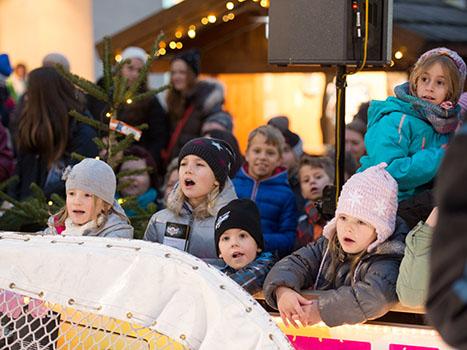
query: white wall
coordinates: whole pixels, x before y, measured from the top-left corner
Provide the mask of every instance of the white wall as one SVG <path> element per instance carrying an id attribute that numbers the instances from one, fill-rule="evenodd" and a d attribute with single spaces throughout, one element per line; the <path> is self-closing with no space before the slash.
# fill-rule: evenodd
<path id="1" fill-rule="evenodd" d="M 93 7 L 94 35 L 94 42 L 100 41 L 104 36 L 111 35 L 124 29 L 155 13 L 162 9 L 162 0 L 93 0 Z M 96 52 L 95 66 L 96 78 L 102 77 L 102 65 Z"/>
<path id="2" fill-rule="evenodd" d="M 51 52 L 62 52 L 70 61 L 72 71 L 89 79 L 94 78 L 93 51 L 92 11 L 91 0 L 0 0 L 0 52 L 5 52 L 9 54 L 12 65 L 20 61 L 25 62 L 29 70 L 39 67 L 44 56 Z"/>

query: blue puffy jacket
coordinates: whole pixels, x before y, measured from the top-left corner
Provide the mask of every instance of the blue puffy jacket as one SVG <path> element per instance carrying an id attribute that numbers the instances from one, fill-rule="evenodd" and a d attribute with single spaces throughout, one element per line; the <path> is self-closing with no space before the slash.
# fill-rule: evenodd
<path id="1" fill-rule="evenodd" d="M 288 181 L 287 170 L 280 171 L 268 178 L 257 181 L 248 174 L 246 168 L 242 167 L 237 174 L 233 181 L 238 198 L 249 198 L 255 202 L 259 208 L 261 219 L 261 225 L 263 233 L 265 245 L 265 251 L 276 253 L 280 257 L 287 255 L 292 251 L 295 238 L 295 233 L 297 226 L 297 213 L 295 197 L 289 185 Z"/>

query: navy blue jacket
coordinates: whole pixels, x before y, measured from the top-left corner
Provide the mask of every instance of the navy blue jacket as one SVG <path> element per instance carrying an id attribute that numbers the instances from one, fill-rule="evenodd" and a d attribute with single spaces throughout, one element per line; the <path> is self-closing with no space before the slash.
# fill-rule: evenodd
<path id="1" fill-rule="evenodd" d="M 239 171 L 233 181 L 238 198 L 249 198 L 255 202 L 259 208 L 261 219 L 261 227 L 263 232 L 265 247 L 264 251 L 274 253 L 281 257 L 289 254 L 292 250 L 295 238 L 295 233 L 297 226 L 297 210 L 295 197 L 289 185 L 287 171 L 281 171 L 263 180 L 257 181 L 248 174 L 244 165 Z"/>

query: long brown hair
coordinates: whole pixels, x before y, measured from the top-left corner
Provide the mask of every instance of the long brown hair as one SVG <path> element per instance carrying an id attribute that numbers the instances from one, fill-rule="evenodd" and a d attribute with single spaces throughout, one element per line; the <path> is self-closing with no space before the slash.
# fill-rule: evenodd
<path id="1" fill-rule="evenodd" d="M 54 67 L 42 67 L 32 71 L 29 75 L 27 92 L 24 108 L 19 119 L 17 134 L 17 142 L 20 152 L 36 153 L 43 157 L 46 161 L 49 167 L 57 160 L 62 157 L 68 143 L 69 125 L 70 118 L 68 112 L 73 109 L 81 111 L 83 105 L 78 96 L 78 92 L 71 83 L 59 74 Z"/>

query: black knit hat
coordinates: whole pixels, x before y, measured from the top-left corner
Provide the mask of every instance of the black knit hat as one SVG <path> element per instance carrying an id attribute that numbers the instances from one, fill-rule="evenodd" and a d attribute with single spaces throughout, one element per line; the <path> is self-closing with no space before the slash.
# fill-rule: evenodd
<path id="1" fill-rule="evenodd" d="M 219 192 L 223 189 L 231 168 L 232 168 L 235 163 L 235 154 L 229 145 L 225 142 L 221 140 L 212 138 L 196 138 L 186 143 L 182 148 L 179 154 L 179 166 L 183 158 L 188 155 L 195 155 L 206 161 L 213 172 L 217 181 L 219 182 Z"/>
<path id="2" fill-rule="evenodd" d="M 215 223 L 215 242 L 217 254 L 219 255 L 219 241 L 222 234 L 227 230 L 233 228 L 241 229 L 249 233 L 256 242 L 259 249 L 264 250 L 264 245 L 263 236 L 261 228 L 260 215 L 259 211 L 255 203 L 249 199 L 235 199 L 218 211 Z"/>
<path id="3" fill-rule="evenodd" d="M 199 75 L 200 69 L 200 55 L 199 51 L 195 49 L 190 49 L 192 50 L 185 51 L 178 54 L 172 59 L 172 62 L 178 59 L 183 60 L 192 70 L 195 74 L 197 76 Z"/>

